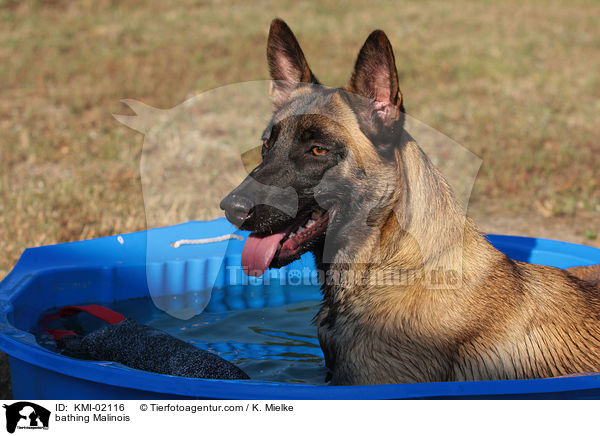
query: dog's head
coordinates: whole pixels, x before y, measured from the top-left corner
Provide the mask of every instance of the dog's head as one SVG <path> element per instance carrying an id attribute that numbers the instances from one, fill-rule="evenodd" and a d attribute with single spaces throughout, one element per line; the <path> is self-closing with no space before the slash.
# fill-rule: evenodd
<path id="1" fill-rule="evenodd" d="M 270 94 L 273 105 L 272 117 L 262 136 L 261 161 L 251 172 L 248 177 L 220 203 L 228 220 L 241 229 L 252 231 L 243 249 L 242 264 L 251 275 L 261 275 L 267 267 L 280 267 L 289 263 L 307 251 L 322 252 L 326 234 L 328 243 L 341 245 L 344 240 L 357 235 L 366 220 L 359 218 L 382 208 L 397 177 L 396 151 L 403 127 L 404 111 L 391 44 L 382 31 L 375 31 L 368 38 L 360 51 L 350 80 L 343 89 L 322 87 L 312 72 L 294 35 L 283 21 L 276 19 L 271 24 L 267 49 L 268 64 L 272 80 Z"/>

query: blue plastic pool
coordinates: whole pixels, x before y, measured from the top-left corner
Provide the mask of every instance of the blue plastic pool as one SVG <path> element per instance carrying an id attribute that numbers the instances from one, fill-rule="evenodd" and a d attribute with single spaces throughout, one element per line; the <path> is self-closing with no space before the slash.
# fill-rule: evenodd
<path id="1" fill-rule="evenodd" d="M 224 218 L 208 222 L 191 222 L 169 227 L 85 241 L 27 249 L 13 270 L 0 284 L 0 349 L 9 354 L 14 398 L 19 399 L 161 399 L 176 398 L 277 399 L 369 399 L 408 398 L 600 398 L 600 374 L 548 379 L 497 381 L 431 383 L 338 387 L 314 384 L 257 380 L 247 381 L 227 381 L 192 379 L 155 374 L 131 369 L 109 362 L 92 362 L 67 358 L 40 345 L 33 334 L 41 314 L 55 307 L 93 302 L 117 306 L 125 300 L 148 297 L 150 291 L 157 300 L 166 299 L 170 311 L 196 304 L 208 313 L 280 307 L 314 301 L 318 295 L 314 286 L 307 286 L 303 292 L 263 285 L 260 279 L 241 285 L 237 275 L 225 273 L 223 265 L 238 265 L 243 241 L 236 239 L 202 245 L 171 246 L 174 241 L 192 238 L 206 238 L 232 233 L 245 237 L 245 232 L 237 232 Z M 572 266 L 600 263 L 600 249 L 550 240 L 505 236 L 488 236 L 491 243 L 514 259 L 564 268 Z M 287 276 L 310 282 L 315 278 L 314 263 L 308 254 L 282 270 L 268 270 L 267 277 L 275 280 Z M 208 286 L 218 289 L 237 289 L 239 293 L 235 299 L 214 291 L 210 300 L 202 290 Z M 306 334 L 303 353 L 319 353 L 313 338 Z M 265 349 L 241 351 L 258 356 Z"/>

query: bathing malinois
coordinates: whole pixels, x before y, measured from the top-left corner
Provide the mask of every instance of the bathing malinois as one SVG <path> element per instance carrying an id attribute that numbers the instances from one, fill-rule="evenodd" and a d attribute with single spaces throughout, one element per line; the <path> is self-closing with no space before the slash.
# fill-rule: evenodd
<path id="1" fill-rule="evenodd" d="M 565 270 L 513 261 L 491 245 L 459 206 L 448 183 L 404 128 L 405 115 L 391 43 L 382 31 L 374 31 L 361 48 L 351 77 L 343 89 L 321 87 L 290 28 L 278 18 L 271 23 L 266 56 L 271 77 L 272 118 L 262 136 L 262 162 L 220 203 L 228 219 L 241 229 L 252 231 L 243 248 L 242 263 L 248 274 L 259 276 L 269 267 L 280 268 L 311 250 L 322 273 L 323 304 L 315 319 L 332 385 L 539 378 L 600 371 L 600 289 L 593 284 L 600 276 L 597 267 Z M 289 200 L 290 187 L 295 194 L 296 213 L 291 216 L 276 206 Z M 444 280 L 431 279 L 441 271 Z"/>

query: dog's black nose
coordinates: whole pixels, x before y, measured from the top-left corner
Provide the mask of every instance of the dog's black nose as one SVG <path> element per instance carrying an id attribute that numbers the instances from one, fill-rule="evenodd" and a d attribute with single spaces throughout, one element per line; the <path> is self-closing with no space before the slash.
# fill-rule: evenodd
<path id="1" fill-rule="evenodd" d="M 254 205 L 252 201 L 244 197 L 230 194 L 221 201 L 220 208 L 225 211 L 227 219 L 233 224 L 238 227 L 252 215 Z"/>

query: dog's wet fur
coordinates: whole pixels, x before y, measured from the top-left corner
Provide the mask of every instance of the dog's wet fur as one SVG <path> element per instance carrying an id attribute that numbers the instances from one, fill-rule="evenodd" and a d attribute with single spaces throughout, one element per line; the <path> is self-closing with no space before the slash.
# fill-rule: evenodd
<path id="1" fill-rule="evenodd" d="M 259 238 L 279 232 L 293 232 L 312 213 L 327 219 L 329 223 L 297 241 L 292 251 L 280 248 L 269 266 L 279 268 L 311 250 L 319 269 L 337 280 L 322 280 L 323 304 L 315 319 L 332 385 L 541 378 L 600 371 L 600 271 L 600 266 L 566 270 L 514 261 L 492 247 L 454 199 L 450 186 L 403 127 L 404 109 L 392 47 L 383 31 L 371 33 L 360 51 L 351 78 L 345 87 L 333 89 L 321 86 L 310 69 L 295 36 L 282 20 L 273 20 L 268 39 L 267 55 L 272 84 L 273 116 L 263 135 L 262 163 L 221 204 L 231 222 Z M 298 215 L 291 218 L 260 196 L 249 180 L 280 188 L 292 187 L 298 193 Z M 434 271 L 457 272 L 456 281 L 433 289 L 426 277 Z M 399 270 L 413 278 L 401 284 L 391 284 L 386 278 Z M 360 280 L 348 280 L 350 269 L 360 272 Z"/>

